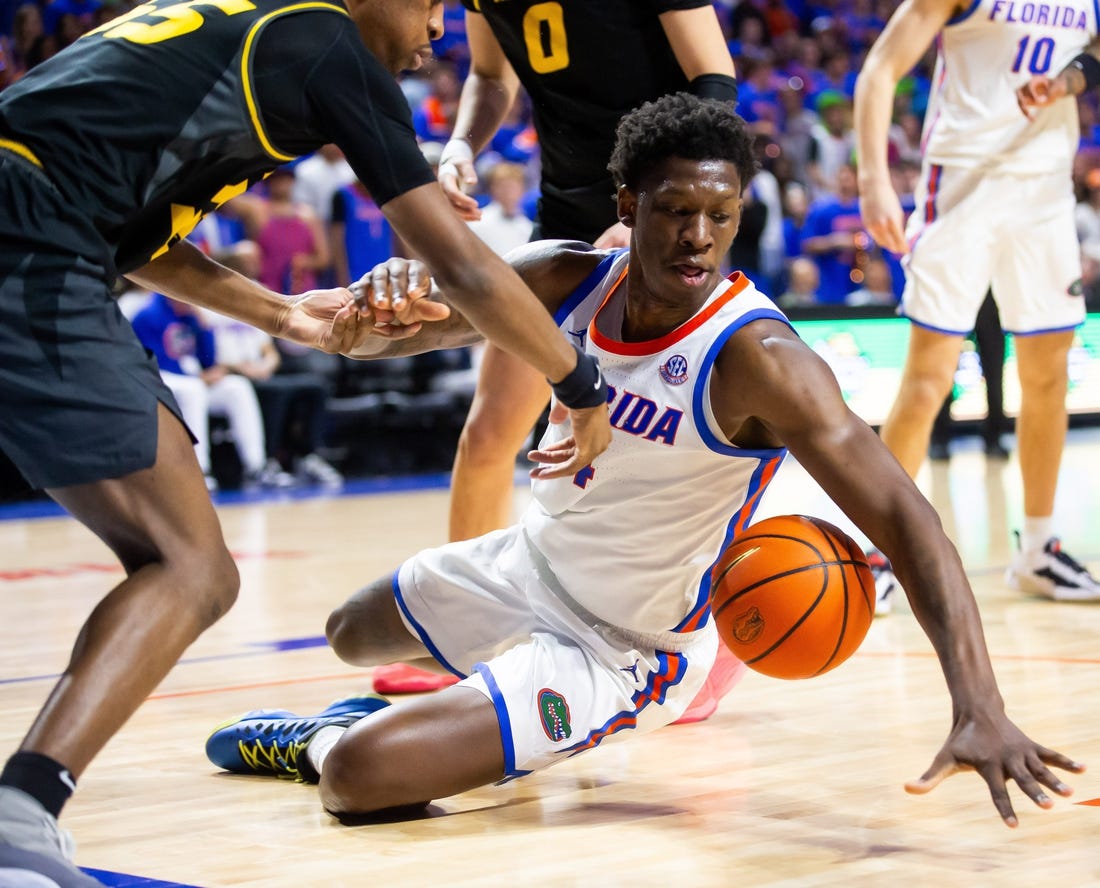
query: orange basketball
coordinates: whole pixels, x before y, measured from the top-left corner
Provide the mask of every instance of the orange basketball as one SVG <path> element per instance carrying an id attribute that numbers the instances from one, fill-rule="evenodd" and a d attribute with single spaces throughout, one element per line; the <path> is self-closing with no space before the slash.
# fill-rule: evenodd
<path id="1" fill-rule="evenodd" d="M 712 571 L 711 606 L 719 635 L 728 648 L 752 669 L 775 678 L 800 679 L 823 674 L 847 660 L 864 639 L 872 621 L 875 604 L 875 581 L 861 548 L 843 531 L 822 519 L 797 515 L 770 517 L 750 526 L 727 547 Z"/>

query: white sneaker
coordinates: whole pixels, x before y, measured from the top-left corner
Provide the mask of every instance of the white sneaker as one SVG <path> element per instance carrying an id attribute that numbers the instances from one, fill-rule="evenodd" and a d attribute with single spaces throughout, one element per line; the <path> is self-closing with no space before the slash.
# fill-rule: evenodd
<path id="1" fill-rule="evenodd" d="M 874 616 L 878 617 L 890 614 L 895 596 L 901 593 L 901 588 L 893 571 L 889 560 L 878 549 L 873 549 L 865 553 L 875 581 L 876 597 Z"/>
<path id="2" fill-rule="evenodd" d="M 33 798 L 22 790 L 7 786 L 0 786 L 0 845 L 11 846 L 36 853 L 71 861 L 75 852 L 75 845 L 71 833 L 59 827 L 56 819 Z"/>
<path id="3" fill-rule="evenodd" d="M 1060 540 L 1056 537 L 1051 537 L 1040 552 L 1027 554 L 1018 550 L 1006 574 L 1006 583 L 1013 589 L 1059 601 L 1085 602 L 1100 601 L 1100 584 L 1085 567 L 1062 550 Z M 1020 546 L 1020 534 L 1016 531 L 1017 545 Z"/>
<path id="4" fill-rule="evenodd" d="M 270 458 L 260 471 L 251 473 L 246 477 L 246 486 L 258 486 L 266 488 L 284 489 L 292 487 L 297 483 L 295 477 L 284 470 L 278 460 Z"/>
<path id="5" fill-rule="evenodd" d="M 297 465 L 297 470 L 308 480 L 327 486 L 337 487 L 344 483 L 344 476 L 329 463 L 316 453 L 311 453 L 300 459 Z"/>

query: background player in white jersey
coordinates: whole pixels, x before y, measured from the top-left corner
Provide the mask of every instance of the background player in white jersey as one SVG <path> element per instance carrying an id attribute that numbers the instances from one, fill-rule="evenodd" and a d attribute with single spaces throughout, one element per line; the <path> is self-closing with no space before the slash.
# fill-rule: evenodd
<path id="1" fill-rule="evenodd" d="M 310 719 L 253 712 L 210 735 L 206 754 L 219 766 L 233 771 L 292 774 L 320 782 L 323 805 L 334 813 L 363 813 L 412 805 L 541 768 L 611 739 L 659 727 L 675 719 L 704 680 L 718 643 L 706 603 L 710 569 L 726 536 L 745 524 L 786 447 L 894 560 L 920 620 L 938 652 L 953 700 L 955 724 L 929 770 L 908 788 L 923 793 L 960 768 L 981 772 L 1006 823 L 1016 824 L 1005 781 L 1012 778 L 1041 807 L 1053 804 L 1044 789 L 1071 792 L 1046 766 L 1082 767 L 1026 738 L 1004 713 L 961 562 L 933 511 L 869 427 L 849 410 L 827 365 L 793 333 L 780 311 L 739 273 L 724 281 L 718 268 L 738 229 L 743 189 L 754 169 L 747 128 L 727 106 L 681 93 L 647 104 L 623 119 L 611 165 L 619 182 L 619 217 L 632 231 L 629 252 L 606 252 L 575 242 L 536 242 L 511 253 L 511 262 L 570 334 L 603 359 L 615 439 L 606 453 L 572 478 L 547 479 L 536 469 L 533 501 L 518 526 L 422 552 L 358 593 L 331 615 L 326 632 L 338 656 L 359 665 L 432 658 L 464 677 L 460 684 L 404 704 L 379 709 L 379 698 L 352 698 Z M 375 356 L 470 342 L 470 326 L 454 313 L 449 320 L 424 326 L 417 337 L 372 351 Z M 376 292 L 423 297 L 427 274 L 415 261 L 404 269 L 382 264 L 372 276 Z M 541 447 L 551 446 L 563 430 L 551 428 Z"/>
<path id="2" fill-rule="evenodd" d="M 1071 177 L 1079 130 L 1076 105 L 1064 90 L 1038 105 L 1022 97 L 1034 113 L 1022 114 L 1016 92 L 1034 76 L 1057 72 L 1096 51 L 1097 15 L 1093 0 L 1024 3 L 1013 0 L 905 0 L 873 46 L 856 83 L 855 120 L 859 143 L 861 210 L 865 226 L 880 246 L 907 255 L 902 311 L 912 321 L 908 355 L 898 396 L 881 432 L 883 440 L 913 477 L 926 455 L 934 417 L 950 388 L 962 344 L 990 285 L 1006 332 L 1014 335 L 1022 398 L 1016 429 L 1024 492 L 1024 525 L 1007 580 L 1014 588 L 1060 600 L 1100 600 L 1100 584 L 1062 549 L 1051 524 L 1067 423 L 1068 356 L 1075 330 L 1085 319 Z M 924 133 L 924 162 L 915 210 L 903 235 L 901 208 L 887 169 L 887 133 L 895 87 L 938 35 L 940 49 Z"/>

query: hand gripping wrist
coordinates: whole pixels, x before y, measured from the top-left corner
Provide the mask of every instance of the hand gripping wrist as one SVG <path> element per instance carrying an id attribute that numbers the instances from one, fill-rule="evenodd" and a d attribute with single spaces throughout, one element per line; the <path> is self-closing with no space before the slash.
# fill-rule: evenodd
<path id="1" fill-rule="evenodd" d="M 559 382 L 551 384 L 555 398 L 566 407 L 572 409 L 580 409 L 596 407 L 607 403 L 607 387 L 597 360 L 574 346 L 577 353 L 577 363 L 575 368 Z"/>

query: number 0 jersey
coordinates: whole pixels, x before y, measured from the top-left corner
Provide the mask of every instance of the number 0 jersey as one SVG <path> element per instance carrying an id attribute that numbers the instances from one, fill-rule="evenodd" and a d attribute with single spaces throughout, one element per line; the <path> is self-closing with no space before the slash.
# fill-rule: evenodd
<path id="1" fill-rule="evenodd" d="M 609 178 L 607 166 L 613 148 L 616 125 L 623 115 L 645 102 L 688 88 L 688 82 L 674 55 L 657 16 L 664 12 L 710 5 L 707 0 L 487 0 L 461 0 L 467 9 L 482 14 L 532 100 L 535 126 L 540 143 L 543 179 L 558 188 L 581 188 Z"/>
<path id="2" fill-rule="evenodd" d="M 560 325 L 571 339 L 599 358 L 608 385 L 613 439 L 608 449 L 574 477 L 533 481 L 533 499 L 521 521 L 531 542 L 544 557 L 566 593 L 600 620 L 636 632 L 694 631 L 709 620 L 710 569 L 725 542 L 748 524 L 784 454 L 784 449 L 748 450 L 732 446 L 719 428 L 710 406 L 710 377 L 715 358 L 729 337 L 749 322 L 764 317 L 788 323 L 780 310 L 739 272 L 721 282 L 693 318 L 657 341 L 621 342 L 628 250 L 610 254 L 556 314 Z M 549 426 L 543 446 L 568 435 L 568 425 Z"/>
<path id="3" fill-rule="evenodd" d="M 122 274 L 140 267 L 186 235 L 204 214 L 240 193 L 277 166 L 330 142 L 338 143 L 379 204 L 435 178 L 417 147 L 408 106 L 392 75 L 366 49 L 344 6 L 327 0 L 154 0 L 92 31 L 0 93 L 0 143 L 38 163 L 78 214 L 91 218 L 112 251 L 117 270 Z"/>
<path id="4" fill-rule="evenodd" d="M 1069 170 L 1078 146 L 1079 126 L 1076 102 L 1070 97 L 1038 111 L 1030 122 L 1018 108 L 1015 90 L 1035 74 L 1057 75 L 1097 34 L 1097 7 L 1094 0 L 1058 0 L 1049 3 L 1032 0 L 975 0 L 967 10 L 951 19 L 940 33 L 933 92 L 926 117 L 923 152 L 927 162 L 946 166 L 979 167 L 1007 172 L 1036 173 Z"/>

